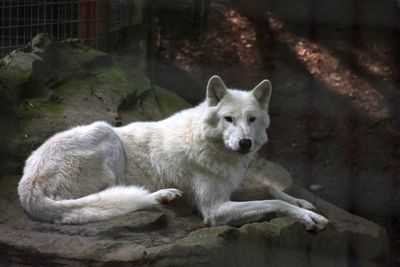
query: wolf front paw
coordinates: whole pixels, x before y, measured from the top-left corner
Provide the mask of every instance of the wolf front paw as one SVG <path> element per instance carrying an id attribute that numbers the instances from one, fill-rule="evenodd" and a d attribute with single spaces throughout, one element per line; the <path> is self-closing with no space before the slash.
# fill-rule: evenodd
<path id="1" fill-rule="evenodd" d="M 329 220 L 326 218 L 312 211 L 306 210 L 304 210 L 299 219 L 300 223 L 302 223 L 306 230 L 323 230 L 329 224 Z"/>
<path id="2" fill-rule="evenodd" d="M 167 189 L 162 189 L 155 192 L 153 194 L 157 202 L 161 204 L 168 204 L 175 201 L 181 197 L 182 197 L 183 193 L 182 191 L 174 188 L 169 188 Z"/>
<path id="3" fill-rule="evenodd" d="M 328 219 L 312 211 L 305 209 L 291 206 L 294 207 L 288 211 L 287 215 L 292 218 L 299 222 L 304 226 L 306 230 L 316 230 L 318 231 L 323 229 L 328 225 L 329 221 Z"/>

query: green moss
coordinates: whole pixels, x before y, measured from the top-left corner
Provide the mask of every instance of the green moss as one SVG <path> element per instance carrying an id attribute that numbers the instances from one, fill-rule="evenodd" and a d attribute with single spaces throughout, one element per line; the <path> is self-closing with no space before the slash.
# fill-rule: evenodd
<path id="1" fill-rule="evenodd" d="M 137 71 L 131 68 L 124 69 L 116 63 L 112 67 L 103 71 L 97 75 L 97 79 L 101 79 L 107 81 L 107 84 L 115 86 L 112 89 L 121 93 L 126 96 L 134 93 L 139 95 L 146 90 L 150 88 L 150 84 L 148 80 L 142 75 Z"/>
<path id="2" fill-rule="evenodd" d="M 116 90 L 125 95 L 128 94 L 132 93 L 134 90 L 135 85 L 130 82 L 126 74 L 122 69 L 117 66 L 114 66 L 109 69 L 106 70 L 100 74 L 102 79 L 106 80 L 108 84 L 114 86 L 113 90 Z"/>
<path id="3" fill-rule="evenodd" d="M 86 90 L 89 88 L 91 84 L 86 81 L 76 79 L 72 79 L 60 84 L 55 88 L 54 88 L 57 93 L 63 96 L 66 96 L 75 94 L 77 91 Z"/>
<path id="4" fill-rule="evenodd" d="M 118 66 L 115 65 L 105 71 L 102 72 L 102 74 L 108 77 L 113 79 L 114 80 L 118 80 L 122 83 L 124 83 L 128 82 L 125 72 Z"/>
<path id="5" fill-rule="evenodd" d="M 27 100 L 18 105 L 16 112 L 17 114 L 17 118 L 22 122 L 30 121 L 31 120 L 35 118 L 40 118 L 45 115 L 52 115 L 56 116 L 60 115 L 62 111 L 62 107 L 58 104 L 57 103 L 45 102 L 44 101 L 31 99 L 32 100 Z"/>
<path id="6" fill-rule="evenodd" d="M 155 87 L 155 93 L 158 99 L 159 104 L 163 115 L 167 116 L 181 110 L 191 107 L 192 106 L 183 99 L 177 95 L 164 89 L 159 87 Z"/>
<path id="7" fill-rule="evenodd" d="M 188 103 L 178 96 L 173 93 L 159 87 L 155 87 L 155 92 L 151 92 L 151 85 L 149 80 L 141 73 L 133 68 L 122 66 L 114 62 L 110 68 L 104 68 L 98 72 L 87 72 L 86 76 L 74 77 L 75 79 L 65 80 L 52 88 L 55 101 L 48 100 L 44 101 L 31 99 L 25 101 L 18 106 L 17 111 L 18 118 L 22 121 L 29 121 L 33 119 L 37 119 L 43 116 L 50 117 L 59 115 L 64 108 L 68 109 L 67 104 L 71 97 L 79 95 L 91 98 L 92 95 L 103 97 L 107 103 L 115 103 L 120 106 L 128 112 L 139 113 L 146 119 L 160 119 L 183 109 L 190 107 Z M 121 106 L 127 101 L 125 108 Z M 137 119 L 134 115 L 133 119 Z"/>

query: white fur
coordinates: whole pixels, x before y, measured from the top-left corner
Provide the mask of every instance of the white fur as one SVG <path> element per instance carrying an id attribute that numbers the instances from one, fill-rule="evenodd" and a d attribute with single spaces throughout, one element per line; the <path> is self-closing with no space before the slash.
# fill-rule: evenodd
<path id="1" fill-rule="evenodd" d="M 123 127 L 115 128 L 104 122 L 96 122 L 89 125 L 77 127 L 55 135 L 33 152 L 26 162 L 24 174 L 17 188 L 22 206 L 31 216 L 46 221 L 77 224 L 108 219 L 137 210 L 149 208 L 160 203 L 168 202 L 180 197 L 183 191 L 189 204 L 197 208 L 204 218 L 205 222 L 212 225 L 225 224 L 241 224 L 261 219 L 268 213 L 275 212 L 291 216 L 300 222 L 308 229 L 323 229 L 328 221 L 324 217 L 303 208 L 314 208 L 308 202 L 291 197 L 273 188 L 272 193 L 282 200 L 272 200 L 241 202 L 230 201 L 230 195 L 238 186 L 257 151 L 267 140 L 266 129 L 269 125 L 268 107 L 271 90 L 270 81 L 264 80 L 250 92 L 227 89 L 219 76 L 213 76 L 208 83 L 206 100 L 196 107 L 185 110 L 159 122 L 136 122 Z M 242 139 L 250 140 L 250 146 L 244 147 L 240 143 Z"/>

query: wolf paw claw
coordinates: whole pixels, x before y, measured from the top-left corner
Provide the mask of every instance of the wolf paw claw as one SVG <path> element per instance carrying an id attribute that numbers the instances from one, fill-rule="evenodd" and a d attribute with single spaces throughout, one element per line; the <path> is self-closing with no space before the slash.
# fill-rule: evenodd
<path id="1" fill-rule="evenodd" d="M 309 210 L 315 211 L 316 210 L 315 206 L 308 202 L 308 201 L 301 199 L 295 199 L 293 204 L 294 204 L 299 207 Z"/>

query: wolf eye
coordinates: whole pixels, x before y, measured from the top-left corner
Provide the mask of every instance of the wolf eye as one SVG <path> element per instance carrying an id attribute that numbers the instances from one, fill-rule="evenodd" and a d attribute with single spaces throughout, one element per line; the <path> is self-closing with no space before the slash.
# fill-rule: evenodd
<path id="1" fill-rule="evenodd" d="M 232 117 L 230 116 L 226 116 L 224 117 L 226 121 L 231 122 L 233 121 Z"/>
<path id="2" fill-rule="evenodd" d="M 257 119 L 255 117 L 249 117 L 249 122 L 253 122 Z"/>

